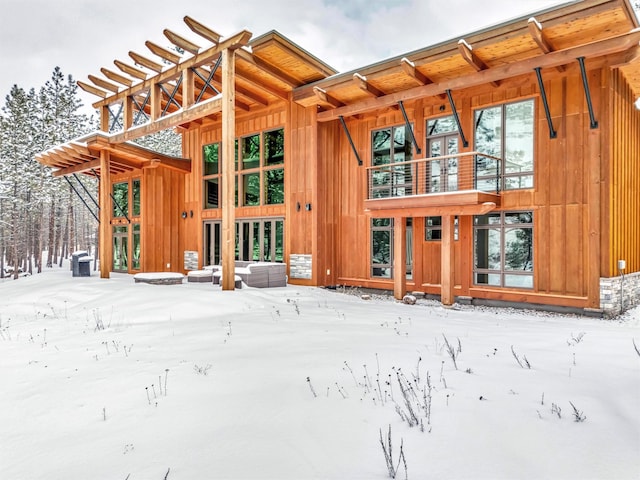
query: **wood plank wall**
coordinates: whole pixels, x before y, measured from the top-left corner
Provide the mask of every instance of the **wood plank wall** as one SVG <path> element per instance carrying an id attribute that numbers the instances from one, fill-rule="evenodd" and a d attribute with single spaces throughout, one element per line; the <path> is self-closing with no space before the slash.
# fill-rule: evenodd
<path id="1" fill-rule="evenodd" d="M 480 288 L 472 286 L 473 247 L 472 217 L 460 217 L 459 238 L 456 244 L 456 294 L 583 307 L 599 307 L 598 287 L 600 248 L 600 226 L 601 140 L 607 129 L 605 96 L 603 79 L 607 71 L 597 67 L 588 70 L 591 94 L 600 125 L 598 129 L 590 130 L 588 111 L 579 69 L 576 63 L 564 72 L 544 71 L 543 76 L 557 138 L 551 140 L 535 75 L 522 76 L 504 82 L 497 88 L 486 86 L 454 92 L 453 96 L 469 146 L 467 151 L 473 150 L 473 111 L 478 108 L 529 98 L 536 98 L 535 189 L 503 192 L 501 210 L 534 210 L 534 290 L 520 290 Z M 330 197 L 334 199 L 333 212 L 324 218 L 337 218 L 334 246 L 335 258 L 331 267 L 336 272 L 335 283 L 392 289 L 392 281 L 370 279 L 370 219 L 364 211 L 363 202 L 366 195 L 366 165 L 370 165 L 370 137 L 374 129 L 404 124 L 398 109 L 387 109 L 356 119 L 348 119 L 347 124 L 365 166 L 359 167 L 343 132 L 323 123 L 319 130 L 319 161 L 334 178 L 335 186 L 320 185 L 322 199 L 330 206 Z M 413 279 L 406 282 L 409 289 L 439 294 L 440 268 L 440 243 L 424 241 L 424 220 L 416 217 L 413 224 L 415 254 Z M 407 114 L 414 125 L 417 141 L 425 152 L 425 119 L 451 114 L 448 101 L 433 97 L 406 104 Z M 337 142 L 339 146 L 337 152 L 330 146 Z"/>
<path id="2" fill-rule="evenodd" d="M 621 259 L 626 260 L 626 269 L 624 273 L 640 272 L 640 111 L 635 108 L 633 92 L 619 70 L 615 69 L 610 73 L 610 84 L 611 106 L 610 110 L 612 130 L 610 140 L 610 150 L 611 162 L 607 171 L 610 188 L 607 199 L 608 217 L 603 219 L 609 230 L 606 239 L 608 246 L 603 259 L 603 277 L 619 276 L 617 261 Z"/>

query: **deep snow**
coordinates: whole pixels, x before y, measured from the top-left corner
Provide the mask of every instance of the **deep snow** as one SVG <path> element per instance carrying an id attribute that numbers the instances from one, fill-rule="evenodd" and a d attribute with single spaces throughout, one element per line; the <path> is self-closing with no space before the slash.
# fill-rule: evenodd
<path id="1" fill-rule="evenodd" d="M 631 339 L 640 347 L 640 313 L 637 309 L 614 321 L 501 309 L 475 308 L 447 309 L 424 299 L 411 307 L 380 296 L 364 301 L 355 291 L 339 292 L 303 287 L 222 291 L 216 285 L 192 283 L 175 286 L 135 284 L 131 275 L 112 274 L 112 279 L 76 278 L 65 268 L 0 283 L 0 479 L 170 479 L 388 479 L 378 433 L 391 425 L 395 459 L 402 439 L 410 479 L 640 479 L 640 360 Z M 397 380 L 398 371 L 418 389 L 426 389 L 427 374 L 432 386 L 430 426 L 423 411 L 416 410 L 426 429 L 410 428 L 396 412 L 395 401 L 406 411 Z M 444 344 L 443 333 L 458 354 L 456 370 Z M 518 366 L 510 347 L 522 361 L 525 355 L 532 368 Z M 587 419 L 575 422 L 571 401 Z"/>

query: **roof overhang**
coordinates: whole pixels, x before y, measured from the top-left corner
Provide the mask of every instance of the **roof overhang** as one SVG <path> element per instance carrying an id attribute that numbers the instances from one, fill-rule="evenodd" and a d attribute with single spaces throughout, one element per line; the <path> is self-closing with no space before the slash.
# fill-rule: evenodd
<path id="1" fill-rule="evenodd" d="M 36 160 L 43 165 L 54 169 L 53 176 L 58 177 L 76 174 L 83 174 L 100 177 L 101 156 L 102 152 L 108 153 L 109 168 L 112 174 L 120 174 L 148 168 L 162 167 L 185 173 L 191 172 L 191 160 L 183 158 L 165 155 L 129 142 L 121 143 L 111 143 L 111 136 L 98 131 L 52 148 L 35 156 Z"/>
<path id="2" fill-rule="evenodd" d="M 569 68 L 578 69 L 577 57 L 585 57 L 588 67 L 608 66 L 621 70 L 636 96 L 640 96 L 640 34 L 638 20 L 628 0 L 582 0 L 550 8 L 425 48 L 411 52 L 356 70 L 337 75 L 294 89 L 293 100 L 306 107 L 315 106 L 319 109 L 318 121 L 327 121 L 397 105 L 401 101 L 442 95 L 446 90 L 457 90 L 487 84 L 498 85 L 505 80 L 531 73 L 537 67 L 563 71 Z"/>

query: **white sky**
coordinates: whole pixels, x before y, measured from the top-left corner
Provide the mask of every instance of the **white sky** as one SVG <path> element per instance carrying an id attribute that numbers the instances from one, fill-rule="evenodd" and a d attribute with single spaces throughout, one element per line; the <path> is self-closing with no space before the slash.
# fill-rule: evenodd
<path id="1" fill-rule="evenodd" d="M 100 66 L 118 71 L 112 62 L 116 59 L 132 63 L 128 55 L 129 49 L 154 58 L 144 45 L 145 40 L 152 40 L 164 46 L 170 46 L 162 32 L 166 27 L 204 46 L 206 42 L 190 32 L 182 20 L 185 15 L 189 15 L 226 37 L 246 28 L 257 36 L 274 29 L 286 36 L 339 71 L 346 71 L 465 34 L 516 17 L 525 15 L 564 2 L 556 0 L 288 0 L 240 0 L 232 1 L 210 0 L 0 0 L 0 6 L 5 14 L 0 29 L 0 92 L 2 102 L 14 83 L 27 90 L 32 87 L 38 89 L 50 78 L 54 67 L 59 66 L 65 75 L 73 75 L 74 79 L 87 81 L 87 74 L 100 75 Z M 84 104 L 96 101 L 98 97 L 82 93 Z"/>

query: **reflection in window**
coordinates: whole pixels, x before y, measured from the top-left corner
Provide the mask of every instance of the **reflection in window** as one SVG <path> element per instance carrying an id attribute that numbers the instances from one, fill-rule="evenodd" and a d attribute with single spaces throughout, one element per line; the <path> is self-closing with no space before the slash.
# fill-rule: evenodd
<path id="1" fill-rule="evenodd" d="M 133 224 L 132 250 L 132 268 L 135 270 L 140 270 L 140 256 L 141 252 L 140 231 L 140 224 Z"/>
<path id="2" fill-rule="evenodd" d="M 476 163 L 477 188 L 481 190 L 492 191 L 504 189 L 520 189 L 533 187 L 534 153 L 534 124 L 535 118 L 534 99 L 482 109 L 475 112 L 475 150 L 484 153 L 503 159 L 502 162 L 490 158 L 479 156 Z"/>
<path id="3" fill-rule="evenodd" d="M 260 173 L 251 173 L 249 174 L 242 175 L 243 199 L 243 206 L 255 206 L 260 205 Z"/>
<path id="4" fill-rule="evenodd" d="M 141 185 L 140 179 L 134 179 L 132 182 L 132 201 L 133 203 L 132 208 L 132 212 L 133 216 L 139 216 L 141 211 L 141 189 L 140 185 Z"/>
<path id="5" fill-rule="evenodd" d="M 475 284 L 519 288 L 533 288 L 533 212 L 509 212 L 505 213 L 495 213 L 474 217 L 474 277 Z"/>
<path id="6" fill-rule="evenodd" d="M 265 190 L 266 196 L 265 203 L 270 205 L 273 204 L 284 204 L 284 169 L 275 169 L 273 170 L 267 170 L 264 172 L 265 184 Z"/>
<path id="7" fill-rule="evenodd" d="M 284 129 L 280 129 L 264 133 L 264 166 L 278 165 L 284 163 Z"/>
<path id="8" fill-rule="evenodd" d="M 215 143 L 213 144 L 203 146 L 203 175 L 205 176 L 212 175 L 220 173 L 219 164 L 219 151 L 220 143 Z"/>
<path id="9" fill-rule="evenodd" d="M 412 157 L 412 147 L 410 139 L 406 132 L 404 125 L 377 130 L 372 132 L 371 143 L 372 157 L 371 162 L 372 166 L 377 166 L 410 161 Z M 412 170 L 412 165 L 397 165 L 399 166 L 387 169 L 377 169 L 372 172 L 371 184 L 372 198 L 384 198 L 392 196 L 403 196 L 411 194 L 413 177 Z"/>
<path id="10" fill-rule="evenodd" d="M 113 203 L 113 217 L 127 217 L 129 212 L 128 211 L 128 194 L 129 186 L 128 182 L 123 182 L 119 183 L 113 183 Z"/>
<path id="11" fill-rule="evenodd" d="M 260 134 L 257 134 L 250 136 L 242 138 L 242 169 L 249 169 L 258 168 L 260 165 Z"/>
<path id="12" fill-rule="evenodd" d="M 392 278 L 392 261 L 393 257 L 392 248 L 392 242 L 393 220 L 390 218 L 375 218 L 371 220 L 371 276 L 375 277 Z"/>

